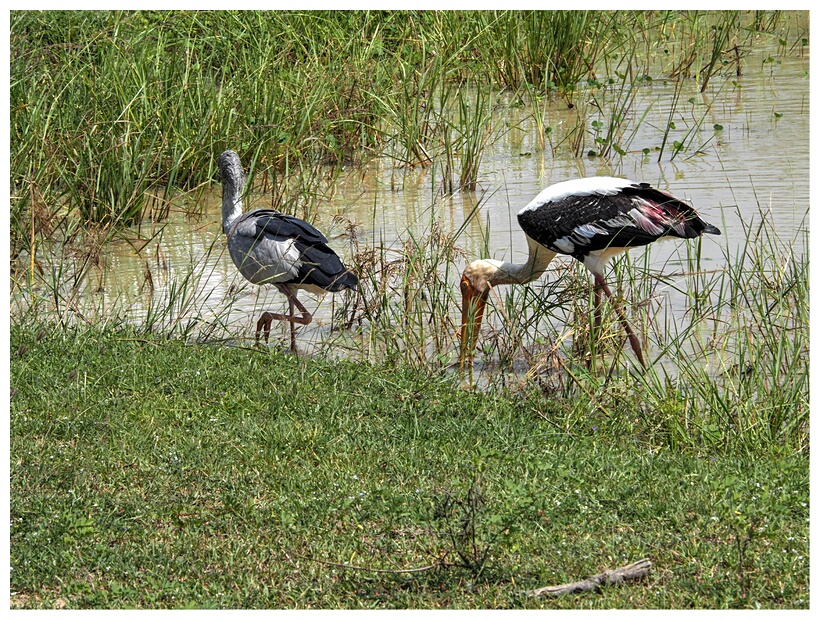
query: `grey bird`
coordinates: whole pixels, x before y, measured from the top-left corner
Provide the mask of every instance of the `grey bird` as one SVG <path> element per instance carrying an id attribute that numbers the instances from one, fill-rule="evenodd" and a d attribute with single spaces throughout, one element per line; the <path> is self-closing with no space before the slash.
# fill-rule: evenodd
<path id="1" fill-rule="evenodd" d="M 291 350 L 296 353 L 295 324 L 308 325 L 313 317 L 296 297 L 299 289 L 319 295 L 357 288 L 358 277 L 344 265 L 336 253 L 329 247 L 327 238 L 313 226 L 303 220 L 269 209 L 257 209 L 243 214 L 242 192 L 245 186 L 245 178 L 239 157 L 234 151 L 226 150 L 218 157 L 218 165 L 223 185 L 222 202 L 222 228 L 227 237 L 227 246 L 231 257 L 239 272 L 249 281 L 257 285 L 272 284 L 288 299 L 289 314 L 264 312 L 257 323 L 256 336 L 257 342 L 262 332 L 267 343 L 273 320 L 288 321 L 290 325 Z"/>

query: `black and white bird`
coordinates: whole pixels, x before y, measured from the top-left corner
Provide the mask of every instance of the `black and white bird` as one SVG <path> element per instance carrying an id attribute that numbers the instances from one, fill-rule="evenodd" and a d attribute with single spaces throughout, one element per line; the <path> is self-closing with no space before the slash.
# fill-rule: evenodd
<path id="1" fill-rule="evenodd" d="M 238 270 L 246 279 L 255 284 L 273 284 L 288 299 L 289 314 L 264 312 L 257 323 L 256 340 L 263 331 L 267 343 L 273 320 L 289 321 L 290 325 L 291 351 L 296 352 L 295 332 L 296 324 L 307 325 L 312 321 L 312 316 L 297 298 L 298 289 L 303 289 L 318 295 L 356 288 L 358 277 L 344 266 L 337 254 L 329 247 L 327 238 L 314 227 L 303 220 L 269 209 L 257 209 L 243 214 L 242 195 L 245 184 L 245 178 L 239 157 L 235 152 L 228 150 L 219 155 L 218 164 L 223 186 L 222 201 L 222 228 L 227 237 L 227 246 L 231 257 Z M 298 309 L 299 315 L 294 314 L 294 307 Z"/>
<path id="2" fill-rule="evenodd" d="M 467 266 L 461 277 L 462 310 L 460 363 L 463 369 L 465 361 L 472 358 L 489 291 L 494 286 L 504 284 L 523 284 L 540 277 L 556 254 L 569 255 L 581 262 L 593 274 L 595 283 L 595 326 L 600 327 L 601 290 L 612 300 L 637 358 L 645 366 L 640 344 L 603 277 L 603 271 L 609 259 L 631 248 L 643 246 L 663 238 L 695 238 L 705 233 L 719 235 L 720 229 L 702 220 L 690 205 L 647 184 L 614 177 L 589 177 L 557 183 L 546 188 L 518 213 L 518 223 L 528 239 L 529 257 L 526 263 L 518 264 L 488 259 L 475 261 Z"/>

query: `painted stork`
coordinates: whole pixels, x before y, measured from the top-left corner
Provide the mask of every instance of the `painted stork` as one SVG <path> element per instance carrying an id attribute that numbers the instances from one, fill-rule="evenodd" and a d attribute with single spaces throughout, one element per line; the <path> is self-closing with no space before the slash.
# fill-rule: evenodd
<path id="1" fill-rule="evenodd" d="M 475 261 L 467 266 L 461 277 L 462 310 L 460 366 L 472 358 L 489 291 L 494 286 L 504 284 L 523 284 L 540 277 L 556 254 L 569 255 L 581 262 L 594 275 L 595 311 L 594 319 L 596 327 L 600 327 L 601 290 L 612 301 L 640 365 L 645 366 L 640 344 L 604 278 L 603 271 L 608 261 L 624 251 L 668 237 L 695 238 L 705 233 L 719 235 L 720 229 L 702 220 L 691 206 L 674 197 L 647 184 L 614 177 L 589 177 L 557 183 L 546 188 L 518 213 L 518 222 L 527 239 L 530 254 L 526 263 L 518 264 L 488 259 Z"/>
<path id="2" fill-rule="evenodd" d="M 263 331 L 267 343 L 273 320 L 289 321 L 290 327 L 291 351 L 296 352 L 295 332 L 296 324 L 307 325 L 312 321 L 312 316 L 297 298 L 298 289 L 303 289 L 318 295 L 338 292 L 346 288 L 353 289 L 359 284 L 356 275 L 345 267 L 335 252 L 328 246 L 326 237 L 313 226 L 302 220 L 270 209 L 257 209 L 243 214 L 242 193 L 246 182 L 239 157 L 235 152 L 228 150 L 219 155 L 218 164 L 223 186 L 222 199 L 222 228 L 227 237 L 227 244 L 230 255 L 239 272 L 253 284 L 273 284 L 288 299 L 289 314 L 264 312 L 257 323 L 256 340 Z M 294 315 L 294 307 L 300 312 Z"/>

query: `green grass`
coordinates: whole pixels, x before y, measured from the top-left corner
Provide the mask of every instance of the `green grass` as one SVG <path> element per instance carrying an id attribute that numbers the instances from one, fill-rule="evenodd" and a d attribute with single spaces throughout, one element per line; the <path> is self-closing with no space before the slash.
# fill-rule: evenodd
<path id="1" fill-rule="evenodd" d="M 464 263 L 463 232 L 442 226 L 440 206 L 457 190 L 477 209 L 484 198 L 468 191 L 480 179 L 483 149 L 505 132 L 504 107 L 512 104 L 533 120 L 541 149 L 628 159 L 649 108 L 636 92 L 651 76 L 676 77 L 682 95 L 689 80 L 722 94 L 717 77 L 737 70 L 752 41 L 779 33 L 784 52 L 799 53 L 809 40 L 790 13 L 628 12 L 499 12 L 115 12 L 13 12 L 11 22 L 11 239 L 12 287 L 10 442 L 12 608 L 175 607 L 808 608 L 809 420 L 809 243 L 805 225 L 791 240 L 778 237 L 764 207 L 742 217 L 747 243 L 725 253 L 718 270 L 702 263 L 699 244 L 688 243 L 663 267 L 636 251 L 615 262 L 611 279 L 653 358 L 646 373 L 632 364 L 613 312 L 595 337 L 590 336 L 588 273 L 560 265 L 542 282 L 496 290 L 479 344 L 476 393 L 455 376 L 457 277 Z M 348 258 L 361 278 L 360 290 L 334 299 L 334 329 L 307 358 L 240 346 L 246 334 L 228 320 L 235 298 L 206 299 L 207 255 L 178 272 L 136 325 L 125 320 L 127 308 L 81 297 L 109 241 L 143 242 L 128 223 L 163 219 L 183 191 L 186 212 L 213 180 L 213 157 L 225 147 L 239 151 L 252 182 L 273 206 L 312 220 L 339 170 L 379 156 L 391 165 L 391 183 L 413 167 L 431 166 L 430 205 L 424 232 L 403 232 L 395 250 L 358 242 L 355 221 L 342 226 L 350 235 Z M 643 558 L 655 564 L 649 579 L 592 595 L 533 601 L 522 592 L 575 580 Z M 695 152 L 714 95 L 686 122 L 659 128 L 660 158 Z M 544 115 L 559 97 L 574 106 L 573 121 L 553 131 Z M 674 317 L 664 295 L 670 289 L 684 295 L 685 316 Z"/>
<path id="2" fill-rule="evenodd" d="M 620 422 L 608 424 L 582 396 L 573 403 L 532 394 L 506 397 L 460 391 L 451 378 L 423 375 L 407 366 L 383 366 L 292 357 L 278 352 L 147 338 L 121 329 L 58 329 L 38 323 L 16 322 L 11 326 L 10 478 L 11 607 L 31 608 L 176 608 L 180 607 L 261 608 L 807 608 L 809 604 L 809 456 L 770 444 L 751 454 L 726 448 L 670 449 L 663 436 L 644 433 L 635 412 L 613 410 Z M 575 580 L 649 556 L 654 566 L 648 579 L 597 593 L 543 601 L 522 596 L 527 589 Z M 593 413 L 562 427 L 567 407 Z M 410 574 L 398 571 L 435 565 L 439 567 Z"/>
<path id="3" fill-rule="evenodd" d="M 227 148 L 236 150 L 248 167 L 251 183 L 258 175 L 280 189 L 307 184 L 320 163 L 334 169 L 375 156 L 393 157 L 400 166 L 428 165 L 440 157 L 456 169 L 463 187 L 474 188 L 487 135 L 486 103 L 458 99 L 463 87 L 487 93 L 504 89 L 521 89 L 533 98 L 558 93 L 580 101 L 582 80 L 623 82 L 630 85 L 647 74 L 651 58 L 662 58 L 655 72 L 706 82 L 717 72 L 733 69 L 719 51 L 734 44 L 736 63 L 755 41 L 779 34 L 791 40 L 795 13 L 512 11 L 278 11 L 274 12 L 98 11 L 12 11 L 10 23 L 10 167 L 13 253 L 32 251 L 32 240 L 58 218 L 85 225 L 102 224 L 118 229 L 165 210 L 175 193 L 193 191 L 212 179 L 216 154 Z M 626 116 L 622 108 L 604 118 L 610 141 L 615 139 Z M 588 118 L 578 122 L 586 132 Z"/>

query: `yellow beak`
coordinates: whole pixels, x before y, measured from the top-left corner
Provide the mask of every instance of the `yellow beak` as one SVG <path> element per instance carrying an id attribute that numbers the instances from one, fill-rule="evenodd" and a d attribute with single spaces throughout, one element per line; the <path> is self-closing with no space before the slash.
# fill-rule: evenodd
<path id="1" fill-rule="evenodd" d="M 468 359 L 472 362 L 476 343 L 488 297 L 489 290 L 481 291 L 477 290 L 466 276 L 462 276 L 460 286 L 462 297 L 462 316 L 460 332 L 460 369 L 463 370 L 465 363 Z"/>

